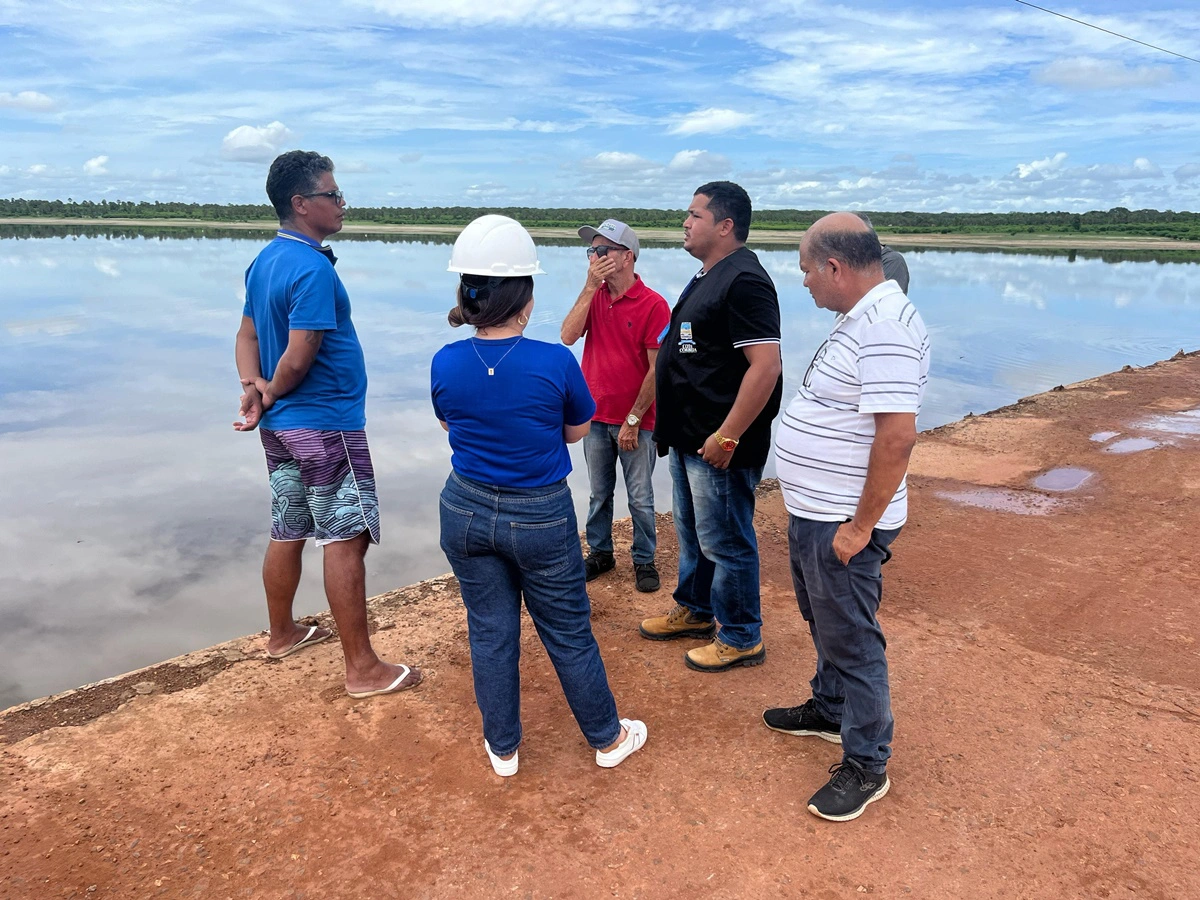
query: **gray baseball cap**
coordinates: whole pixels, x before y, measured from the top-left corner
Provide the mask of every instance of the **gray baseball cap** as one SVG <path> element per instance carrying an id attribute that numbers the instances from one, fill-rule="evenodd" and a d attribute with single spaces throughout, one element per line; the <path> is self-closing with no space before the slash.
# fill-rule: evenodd
<path id="1" fill-rule="evenodd" d="M 606 219 L 599 227 L 585 226 L 578 229 L 579 236 L 590 244 L 595 237 L 599 236 L 627 248 L 633 252 L 635 260 L 638 256 L 640 247 L 637 236 L 633 229 L 624 223 L 614 219 Z"/>

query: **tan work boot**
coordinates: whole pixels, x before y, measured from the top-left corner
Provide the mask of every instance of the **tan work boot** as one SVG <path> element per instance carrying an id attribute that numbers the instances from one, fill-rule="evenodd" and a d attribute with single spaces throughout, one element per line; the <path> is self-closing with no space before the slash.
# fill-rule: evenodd
<path id="1" fill-rule="evenodd" d="M 651 640 L 663 641 L 683 637 L 706 638 L 715 632 L 715 622 L 697 617 L 687 608 L 677 604 L 668 614 L 647 619 L 642 622 L 639 629 L 641 636 Z"/>
<path id="2" fill-rule="evenodd" d="M 761 641 L 754 647 L 742 650 L 731 647 L 717 638 L 708 645 L 692 649 L 685 654 L 685 662 L 688 667 L 699 671 L 716 672 L 740 666 L 760 666 L 765 660 L 765 647 Z"/>

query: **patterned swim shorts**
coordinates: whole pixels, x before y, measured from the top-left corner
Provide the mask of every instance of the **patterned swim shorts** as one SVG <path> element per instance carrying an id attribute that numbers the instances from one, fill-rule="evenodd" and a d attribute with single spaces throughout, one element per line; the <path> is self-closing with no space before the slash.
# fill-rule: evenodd
<path id="1" fill-rule="evenodd" d="M 272 496 L 272 541 L 295 541 L 315 537 L 317 546 L 352 539 L 367 530 L 372 543 L 380 543 L 380 521 L 372 464 L 365 431 L 326 431 L 307 429 L 259 430 L 265 452 Z"/>

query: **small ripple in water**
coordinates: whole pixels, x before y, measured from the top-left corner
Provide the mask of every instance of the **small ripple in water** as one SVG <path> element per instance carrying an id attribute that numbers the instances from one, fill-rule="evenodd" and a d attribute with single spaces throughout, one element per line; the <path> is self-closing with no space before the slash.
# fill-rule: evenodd
<path id="1" fill-rule="evenodd" d="M 1023 515 L 1047 515 L 1063 505 L 1064 500 L 1032 492 L 994 488 L 975 488 L 973 489 L 937 492 L 937 496 L 960 504 L 979 508 Z"/>
<path id="2" fill-rule="evenodd" d="M 1122 432 L 1114 431 L 1102 431 L 1093 434 L 1089 437 L 1091 441 L 1101 443 L 1106 442 L 1115 437 L 1119 436 Z"/>
<path id="3" fill-rule="evenodd" d="M 1066 492 L 1076 490 L 1093 477 L 1094 473 L 1085 469 L 1073 467 L 1064 467 L 1051 470 L 1040 475 L 1033 480 L 1033 485 L 1042 490 L 1057 492 Z"/>
<path id="4" fill-rule="evenodd" d="M 1159 442 L 1147 438 L 1137 437 L 1133 437 L 1114 442 L 1103 448 L 1103 452 L 1122 454 L 1134 453 L 1155 448 L 1160 446 Z"/>

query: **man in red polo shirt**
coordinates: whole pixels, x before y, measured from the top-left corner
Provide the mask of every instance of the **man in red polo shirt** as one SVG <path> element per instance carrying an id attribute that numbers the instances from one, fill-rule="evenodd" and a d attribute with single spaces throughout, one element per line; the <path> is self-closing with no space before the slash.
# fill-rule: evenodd
<path id="1" fill-rule="evenodd" d="M 590 478 L 591 495 L 586 530 L 589 554 L 585 561 L 588 582 L 614 567 L 612 524 L 617 460 L 622 464 L 633 526 L 632 559 L 637 590 L 647 592 L 659 590 L 660 578 L 654 563 L 656 536 L 652 476 L 656 455 L 651 437 L 654 429 L 655 364 L 661 337 L 670 323 L 670 310 L 663 296 L 648 288 L 634 270 L 640 247 L 635 231 L 622 222 L 608 218 L 599 227 L 583 226 L 577 233 L 588 243 L 589 266 L 585 285 L 562 325 L 561 338 L 568 347 L 587 334 L 581 368 L 598 407 L 583 445 Z"/>

